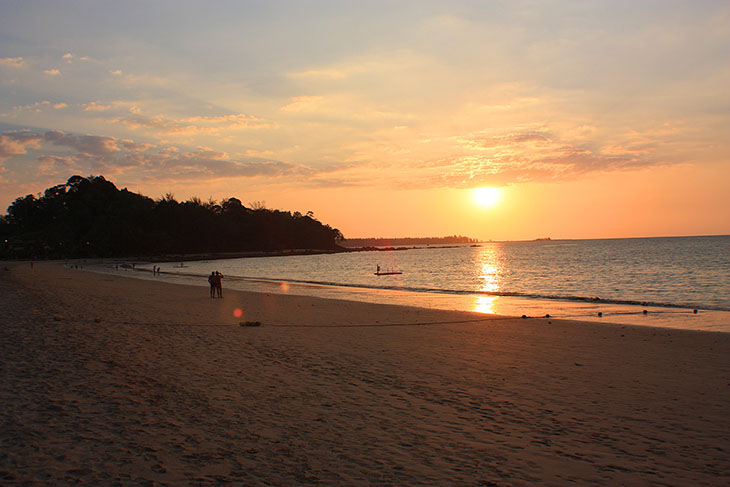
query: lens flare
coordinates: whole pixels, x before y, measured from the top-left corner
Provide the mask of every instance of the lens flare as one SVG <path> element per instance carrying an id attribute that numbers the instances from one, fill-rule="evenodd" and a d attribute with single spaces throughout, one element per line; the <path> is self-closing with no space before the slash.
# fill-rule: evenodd
<path id="1" fill-rule="evenodd" d="M 280 285 L 281 292 L 288 293 L 290 286 L 287 282 L 281 282 Z"/>
<path id="2" fill-rule="evenodd" d="M 243 313 L 242 309 L 238 308 L 236 308 L 233 312 L 234 317 L 239 318 L 243 315 Z"/>

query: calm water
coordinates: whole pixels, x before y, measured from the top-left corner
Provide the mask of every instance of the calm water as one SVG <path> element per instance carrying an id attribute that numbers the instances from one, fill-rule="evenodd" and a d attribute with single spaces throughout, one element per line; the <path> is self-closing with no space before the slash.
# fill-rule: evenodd
<path id="1" fill-rule="evenodd" d="M 562 317 L 600 320 L 621 323 L 730 331 L 730 236 L 694 237 L 485 243 L 475 247 L 423 248 L 400 251 L 376 251 L 321 255 L 273 257 L 187 262 L 184 269 L 162 262 L 163 279 L 177 279 L 207 285 L 204 276 L 216 269 L 226 276 L 225 287 L 264 290 L 369 301 L 517 315 Z M 399 270 L 401 275 L 374 276 L 378 264 L 382 271 Z M 155 262 L 137 268 L 150 269 Z"/>

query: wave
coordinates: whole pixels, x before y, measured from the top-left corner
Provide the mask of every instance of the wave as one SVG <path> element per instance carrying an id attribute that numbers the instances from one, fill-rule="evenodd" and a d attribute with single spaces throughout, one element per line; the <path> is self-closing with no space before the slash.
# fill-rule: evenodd
<path id="1" fill-rule="evenodd" d="M 717 311 L 730 311 L 730 308 L 718 306 L 710 306 L 699 303 L 672 303 L 643 300 L 612 298 L 603 298 L 596 296 L 562 295 L 518 292 L 514 291 L 488 291 L 447 289 L 405 286 L 372 285 L 361 283 L 356 284 L 330 281 L 303 280 L 288 278 L 226 275 L 226 279 L 230 281 L 239 281 L 273 283 L 279 283 L 283 282 L 302 285 L 334 287 L 353 289 L 379 290 L 437 294 L 489 296 L 502 297 L 511 297 L 540 300 L 550 300 L 570 302 L 597 303 L 607 304 L 680 309 L 697 309 Z M 207 277 L 207 274 L 175 272 L 170 274 L 182 276 L 201 278 Z"/>

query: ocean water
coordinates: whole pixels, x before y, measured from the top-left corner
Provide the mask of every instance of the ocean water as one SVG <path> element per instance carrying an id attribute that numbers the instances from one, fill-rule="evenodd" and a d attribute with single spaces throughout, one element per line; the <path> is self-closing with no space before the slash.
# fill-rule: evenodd
<path id="1" fill-rule="evenodd" d="M 154 278 L 207 285 L 206 277 L 213 269 L 223 273 L 228 288 L 290 293 L 426 307 L 526 316 L 545 316 L 638 325 L 700 329 L 730 332 L 730 236 L 687 237 L 482 243 L 475 246 L 420 248 L 395 251 L 373 251 L 318 255 L 265 257 L 192 262 L 139 264 L 137 270 L 149 270 L 155 265 L 162 267 L 162 274 Z M 376 276 L 377 265 L 383 271 L 397 271 L 403 274 Z M 141 272 L 138 277 L 151 277 L 149 272 Z"/>

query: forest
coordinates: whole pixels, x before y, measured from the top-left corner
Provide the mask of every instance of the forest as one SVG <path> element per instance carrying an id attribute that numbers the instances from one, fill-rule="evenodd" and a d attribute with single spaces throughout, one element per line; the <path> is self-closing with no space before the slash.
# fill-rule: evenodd
<path id="1" fill-rule="evenodd" d="M 18 259 L 184 255 L 256 251 L 272 252 L 299 249 L 340 252 L 343 236 L 339 230 L 318 221 L 311 212 L 306 214 L 268 209 L 259 203 L 246 208 L 237 197 L 205 202 L 195 197 L 183 202 L 176 201 L 171 193 L 157 200 L 117 187 L 102 176 L 72 176 L 66 183 L 53 186 L 37 197 L 31 194 L 17 198 L 0 218 L 0 258 Z"/>

